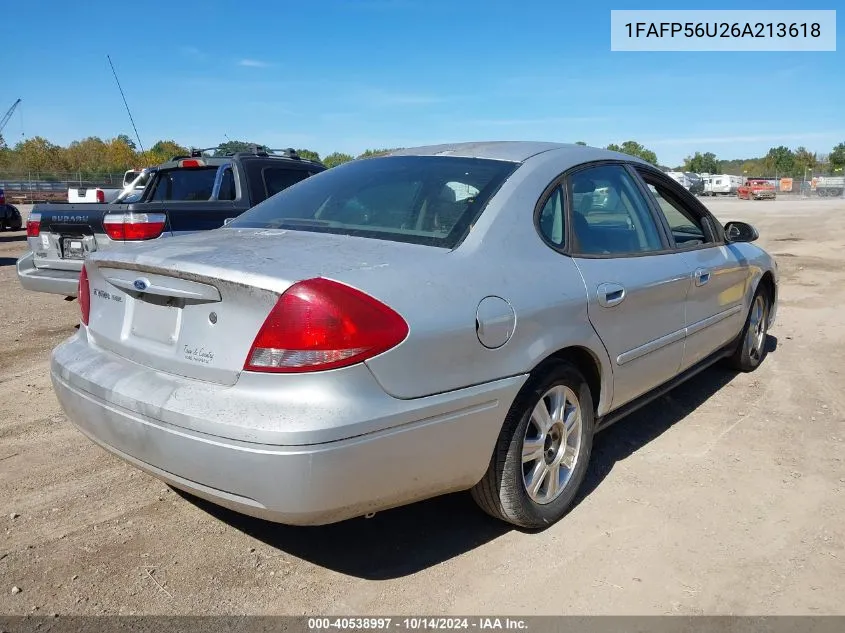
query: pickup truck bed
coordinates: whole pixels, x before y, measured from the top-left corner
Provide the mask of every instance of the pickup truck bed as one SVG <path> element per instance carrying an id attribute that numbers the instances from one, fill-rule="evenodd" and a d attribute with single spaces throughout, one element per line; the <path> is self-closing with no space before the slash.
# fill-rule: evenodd
<path id="1" fill-rule="evenodd" d="M 33 207 L 27 225 L 27 239 L 30 251 L 18 260 L 16 265 L 19 281 L 24 289 L 76 297 L 79 276 L 85 257 L 92 251 L 136 248 L 142 244 L 176 235 L 219 228 L 256 204 L 303 179 L 326 169 L 322 164 L 300 159 L 295 154 L 279 155 L 257 152 L 221 157 L 181 157 L 158 167 L 138 202 L 126 204 L 40 204 Z"/>

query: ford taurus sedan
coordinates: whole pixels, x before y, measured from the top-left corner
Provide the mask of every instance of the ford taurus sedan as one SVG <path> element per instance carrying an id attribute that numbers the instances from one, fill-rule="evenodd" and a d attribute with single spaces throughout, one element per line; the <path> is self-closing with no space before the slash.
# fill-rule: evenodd
<path id="1" fill-rule="evenodd" d="M 631 156 L 582 146 L 527 142 L 494 142 L 424 147 L 338 166 L 275 195 L 217 231 L 165 240 L 128 253 L 99 251 L 88 259 L 79 279 L 80 329 L 52 352 L 52 384 L 68 417 L 88 437 L 126 461 L 177 488 L 237 511 L 282 523 L 312 525 L 335 522 L 454 491 L 469 490 L 483 511 L 518 526 L 540 529 L 566 514 L 586 474 L 595 433 L 712 363 L 723 359 L 741 371 L 753 371 L 765 357 L 766 333 L 776 317 L 778 278 L 774 259 L 754 244 L 755 228 L 740 222 L 720 223 L 695 197 L 659 170 Z"/>

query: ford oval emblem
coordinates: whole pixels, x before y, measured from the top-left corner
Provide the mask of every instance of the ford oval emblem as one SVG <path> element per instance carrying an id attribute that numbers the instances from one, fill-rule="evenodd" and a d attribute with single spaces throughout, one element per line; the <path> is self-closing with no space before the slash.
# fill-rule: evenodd
<path id="1" fill-rule="evenodd" d="M 134 280 L 134 286 L 137 290 L 142 291 L 146 290 L 149 285 L 148 280 L 141 278 Z"/>

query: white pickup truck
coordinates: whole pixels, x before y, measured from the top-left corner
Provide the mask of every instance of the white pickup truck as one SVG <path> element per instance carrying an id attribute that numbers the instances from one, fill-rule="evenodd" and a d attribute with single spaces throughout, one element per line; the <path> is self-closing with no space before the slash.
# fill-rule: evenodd
<path id="1" fill-rule="evenodd" d="M 124 175 L 122 188 L 88 187 L 84 186 L 68 188 L 68 203 L 100 203 L 102 204 L 114 202 L 118 197 L 127 192 L 127 191 L 142 190 L 146 184 L 145 170 L 127 170 Z"/>

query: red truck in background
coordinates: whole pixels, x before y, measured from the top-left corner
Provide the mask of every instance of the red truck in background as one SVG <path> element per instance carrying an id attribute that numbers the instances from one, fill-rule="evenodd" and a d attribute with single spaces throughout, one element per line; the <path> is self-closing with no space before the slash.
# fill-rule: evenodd
<path id="1" fill-rule="evenodd" d="M 739 199 L 758 200 L 765 199 L 774 200 L 776 197 L 776 190 L 773 184 L 769 181 L 757 179 L 750 179 L 737 189 L 737 195 Z"/>

